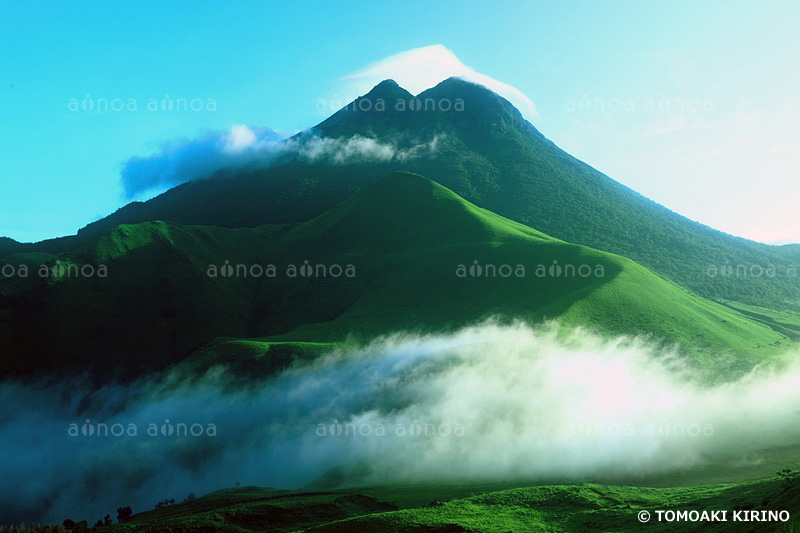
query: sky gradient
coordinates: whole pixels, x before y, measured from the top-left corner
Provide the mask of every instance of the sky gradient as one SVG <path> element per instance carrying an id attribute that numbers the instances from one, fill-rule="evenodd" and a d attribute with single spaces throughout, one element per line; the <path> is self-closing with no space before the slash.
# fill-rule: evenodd
<path id="1" fill-rule="evenodd" d="M 502 2 L 490 7 L 482 2 L 325 2 L 291 3 L 238 1 L 220 5 L 204 2 L 80 3 L 0 2 L 0 235 L 28 242 L 68 234 L 129 202 L 120 178 L 127 161 L 156 153 L 170 143 L 249 128 L 267 127 L 287 135 L 308 128 L 381 79 L 391 76 L 414 93 L 453 73 L 468 74 L 508 97 L 540 131 L 567 151 L 628 186 L 682 214 L 726 232 L 766 242 L 800 242 L 800 221 L 796 206 L 800 185 L 800 48 L 795 26 L 800 16 L 800 2 L 745 3 L 645 2 Z M 88 108 L 101 99 L 125 104 L 121 110 Z M 196 109 L 164 109 L 162 101 L 177 103 L 179 98 Z"/>

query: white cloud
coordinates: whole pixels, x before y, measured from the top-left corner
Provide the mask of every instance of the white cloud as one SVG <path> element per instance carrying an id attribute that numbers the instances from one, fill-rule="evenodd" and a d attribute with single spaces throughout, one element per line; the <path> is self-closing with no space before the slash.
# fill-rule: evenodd
<path id="1" fill-rule="evenodd" d="M 302 139 L 282 139 L 279 134 L 267 128 L 251 128 L 242 124 L 235 124 L 227 131 L 209 131 L 195 138 L 161 144 L 155 153 L 144 157 L 135 156 L 122 163 L 120 172 L 126 197 L 132 199 L 145 200 L 183 183 L 212 176 L 216 172 L 223 169 L 234 169 L 248 165 L 269 166 L 279 157 L 293 154 L 305 161 L 343 164 L 369 162 L 406 161 L 435 154 L 443 137 L 437 135 L 426 141 L 412 141 L 396 138 L 384 141 L 358 134 L 344 138 L 307 137 Z"/>
<path id="2" fill-rule="evenodd" d="M 483 85 L 507 99 L 514 105 L 529 119 L 538 117 L 535 105 L 522 91 L 508 84 L 501 82 L 462 63 L 451 50 L 439 44 L 404 51 L 384 58 L 342 78 L 348 84 L 343 91 L 348 100 L 367 93 L 374 86 L 385 79 L 394 79 L 400 86 L 413 93 L 417 94 L 436 85 L 447 78 L 457 76 L 469 81 Z"/>
<path id="3" fill-rule="evenodd" d="M 126 199 L 137 198 L 141 195 L 157 191 L 162 192 L 167 189 L 194 179 L 208 177 L 220 169 L 252 162 L 254 158 L 262 158 L 269 147 L 275 147 L 282 138 L 279 134 L 267 128 L 253 128 L 240 124 L 235 124 L 227 131 L 207 131 L 194 138 L 161 143 L 153 154 L 143 157 L 135 156 L 122 163 L 120 172 Z"/>
<path id="4" fill-rule="evenodd" d="M 0 461 L 0 478 L 21 481 L 0 486 L 0 516 L 20 521 L 61 520 L 66 516 L 97 517 L 123 504 L 141 511 L 160 497 L 181 498 L 191 491 L 200 494 L 234 484 L 299 488 L 337 468 L 347 483 L 357 486 L 490 481 L 524 478 L 581 481 L 669 473 L 704 464 L 722 470 L 770 457 L 771 451 L 800 443 L 800 360 L 796 351 L 723 384 L 706 384 L 668 350 L 631 338 L 606 338 L 578 330 L 490 323 L 444 335 L 396 334 L 365 345 L 344 347 L 307 364 L 297 364 L 258 386 L 242 387 L 217 368 L 189 382 L 177 374 L 163 382 L 108 386 L 89 392 L 79 383 L 64 382 L 57 386 L 0 382 L 0 442 L 11 461 Z M 146 431 L 152 423 L 162 430 L 178 424 L 215 425 L 214 436 L 152 437 Z M 92 427 L 99 425 L 139 428 L 137 436 L 68 436 L 69 424 Z"/>
<path id="5" fill-rule="evenodd" d="M 232 126 L 231 130 L 227 137 L 227 143 L 225 147 L 226 150 L 232 152 L 239 152 L 253 145 L 257 140 L 256 133 L 246 125 L 241 124 L 237 124 Z"/>
<path id="6" fill-rule="evenodd" d="M 322 160 L 335 164 L 353 163 L 367 161 L 406 161 L 435 153 L 442 137 L 437 135 L 427 142 L 414 144 L 403 149 L 396 143 L 383 143 L 374 138 L 357 135 L 347 138 L 315 138 L 299 143 L 290 142 L 287 146 L 287 150 L 294 150 L 303 158 L 313 162 Z"/>
<path id="7" fill-rule="evenodd" d="M 787 244 L 791 244 L 800 242 L 800 224 L 796 224 L 787 226 L 779 225 L 772 227 L 755 227 L 751 229 L 743 231 L 742 236 L 749 239 L 765 243 L 778 245 Z"/>

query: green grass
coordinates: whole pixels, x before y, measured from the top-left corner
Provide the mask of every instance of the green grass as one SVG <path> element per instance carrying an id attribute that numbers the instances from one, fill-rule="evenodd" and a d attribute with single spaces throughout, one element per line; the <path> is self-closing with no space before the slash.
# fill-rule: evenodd
<path id="1" fill-rule="evenodd" d="M 496 533 L 512 531 L 670 531 L 691 529 L 693 525 L 685 523 L 659 523 L 654 517 L 646 524 L 640 523 L 636 514 L 641 510 L 705 510 L 728 509 L 730 514 L 736 508 L 800 511 L 799 491 L 795 490 L 784 492 L 780 482 L 757 482 L 759 483 L 681 488 L 650 488 L 588 484 L 583 485 L 530 487 L 494 492 L 448 502 L 436 506 L 363 516 L 320 526 L 309 531 L 340 531 L 344 532 L 445 530 Z M 728 523 L 704 525 L 705 530 L 740 531 L 743 524 Z M 774 524 L 760 530 L 769 531 L 776 529 Z"/>
<path id="2" fill-rule="evenodd" d="M 775 330 L 785 335 L 794 341 L 800 340 L 800 314 L 789 311 L 780 311 L 757 306 L 748 305 L 735 302 L 727 302 L 723 301 L 721 303 L 737 311 L 750 319 L 763 323 Z"/>
<path id="3" fill-rule="evenodd" d="M 181 376 L 192 377 L 201 376 L 216 367 L 224 367 L 230 376 L 258 381 L 282 370 L 297 362 L 309 361 L 339 346 L 339 343 L 313 342 L 274 342 L 251 339 L 222 339 L 217 339 L 174 366 L 171 370 Z"/>
<path id="4" fill-rule="evenodd" d="M 365 341 L 393 331 L 443 332 L 493 317 L 539 322 L 552 318 L 608 334 L 648 335 L 659 342 L 680 345 L 700 367 L 718 374 L 742 373 L 758 361 L 784 350 L 790 343 L 787 327 L 693 295 L 628 259 L 559 240 L 478 207 L 430 180 L 408 173 L 394 173 L 305 224 L 233 229 L 151 222 L 121 227 L 59 258 L 76 264 L 107 265 L 107 278 L 56 278 L 22 287 L 1 280 L 0 336 L 16 356 L 2 362 L 5 372 L 44 366 L 134 374 L 162 369 L 196 353 L 206 369 L 216 355 L 223 362 L 232 362 L 234 354 L 244 354 L 239 366 L 263 376 L 263 363 L 279 368 L 290 358 L 314 355 L 306 343 L 340 343 L 348 339 Z M 227 260 L 232 265 L 275 265 L 276 277 L 208 277 L 209 264 L 221 269 Z M 298 267 L 309 264 L 352 266 L 356 276 L 286 276 L 287 265 Z M 459 276 L 459 267 L 470 268 L 476 260 L 481 267 L 506 265 L 513 272 L 524 266 L 525 276 Z M 592 275 L 553 276 L 546 271 L 555 263 L 575 269 L 585 264 Z M 216 338 L 260 340 L 270 346 L 240 342 L 208 349 Z"/>
<path id="5" fill-rule="evenodd" d="M 726 364 L 743 371 L 766 355 L 776 353 L 790 344 L 789 338 L 760 321 L 752 320 L 719 304 L 692 295 L 628 259 L 560 241 L 542 233 L 470 204 L 450 191 L 422 177 L 401 173 L 392 175 L 321 216 L 288 232 L 285 237 L 297 248 L 318 250 L 323 255 L 351 257 L 369 268 L 369 289 L 332 321 L 303 324 L 289 332 L 272 338 L 284 340 L 335 340 L 350 332 L 359 330 L 368 336 L 398 329 L 424 329 L 462 325 L 490 316 L 527 319 L 532 322 L 558 318 L 571 325 L 588 326 L 610 334 L 648 335 L 658 341 L 678 344 L 698 357 L 704 367 L 720 369 Z M 458 278 L 456 265 L 471 266 L 476 259 L 480 265 L 524 265 L 525 278 Z M 605 277 L 536 277 L 536 265 L 551 266 L 555 261 L 562 265 L 602 265 Z M 405 198 L 403 208 L 386 208 L 397 198 Z"/>
<path id="6" fill-rule="evenodd" d="M 395 102 L 413 97 L 394 83 L 382 83 L 366 97 L 374 103 L 383 98 L 388 108 L 380 112 L 341 110 L 314 128 L 313 133 L 330 138 L 348 138 L 354 135 L 368 136 L 406 148 L 438 136 L 439 142 L 434 156 L 387 162 L 361 161 L 338 165 L 324 160 L 311 163 L 288 154 L 267 168 L 227 169 L 215 179 L 197 180 L 175 188 L 146 203 L 134 203 L 84 229 L 75 240 L 83 242 L 108 232 L 120 224 L 164 219 L 178 223 L 250 228 L 267 223 L 298 223 L 314 218 L 391 171 L 406 170 L 422 174 L 440 183 L 476 204 L 562 240 L 626 256 L 703 297 L 733 300 L 766 307 L 800 309 L 800 277 L 786 275 L 786 269 L 800 266 L 800 247 L 770 246 L 725 234 L 681 216 L 627 188 L 559 149 L 524 119 L 510 103 L 485 88 L 452 78 L 418 96 L 422 99 L 464 101 L 463 111 L 393 112 Z M 743 268 L 777 266 L 778 276 L 708 276 L 709 267 L 721 268 L 725 264 Z M 44 248 L 63 247 L 64 242 L 44 243 Z M 310 136 L 304 132 L 296 140 Z"/>
<path id="7" fill-rule="evenodd" d="M 757 524 L 745 524 L 752 531 L 792 531 L 798 524 L 797 515 L 800 511 L 800 486 L 787 487 L 782 481 L 769 478 L 757 481 L 685 487 L 660 488 L 590 483 L 574 485 L 534 485 L 519 483 L 382 487 L 325 491 L 277 491 L 252 487 L 217 491 L 195 501 L 135 515 L 130 522 L 113 527 L 115 531 L 217 530 L 222 531 L 337 531 L 346 532 L 401 531 L 464 531 L 494 532 L 525 531 L 681 531 L 691 529 L 692 524 L 657 522 L 654 510 L 727 510 L 730 520 L 734 510 L 787 510 L 793 515 L 793 522 L 762 527 Z M 742 531 L 744 524 L 730 522 L 703 525 L 712 531 Z M 641 509 L 651 512 L 651 521 L 643 525 L 636 516 Z"/>

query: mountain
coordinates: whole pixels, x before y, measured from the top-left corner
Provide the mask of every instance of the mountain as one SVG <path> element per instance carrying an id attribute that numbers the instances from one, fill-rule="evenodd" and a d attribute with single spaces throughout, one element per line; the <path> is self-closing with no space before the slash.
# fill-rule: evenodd
<path id="1" fill-rule="evenodd" d="M 392 173 L 306 223 L 234 229 L 156 221 L 118 227 L 63 255 L 11 254 L 6 260 L 15 264 L 43 262 L 48 268 L 47 275 L 0 281 L 0 335 L 13 357 L 3 358 L 0 374 L 91 369 L 102 375 L 132 376 L 165 368 L 192 355 L 211 363 L 218 356 L 230 360 L 242 353 L 251 362 L 267 353 L 285 359 L 295 347 L 312 357 L 316 348 L 351 339 L 367 339 L 393 331 L 446 331 L 492 317 L 538 322 L 551 318 L 613 334 L 645 334 L 663 342 L 678 343 L 704 369 L 742 371 L 790 343 L 790 338 L 738 311 L 695 296 L 626 258 L 559 240 L 470 203 L 448 189 L 417 174 Z"/>
<path id="2" fill-rule="evenodd" d="M 22 245 L 18 242 L 12 239 L 5 237 L 0 237 L 0 259 L 11 252 L 16 251 L 20 249 Z"/>
<path id="3" fill-rule="evenodd" d="M 547 531 L 552 532 L 645 530 L 637 527 L 643 512 L 654 521 L 647 530 L 668 531 L 677 529 L 655 521 L 656 510 L 677 508 L 699 514 L 712 508 L 726 510 L 727 520 L 714 523 L 714 532 L 736 532 L 742 529 L 732 518 L 735 509 L 743 522 L 751 509 L 759 517 L 780 508 L 794 517 L 800 508 L 800 485 L 787 486 L 775 479 L 711 485 L 647 488 L 599 483 L 521 486 L 522 482 L 449 485 L 354 488 L 319 491 L 283 491 L 254 487 L 221 489 L 193 501 L 135 514 L 128 524 L 112 526 L 111 531 L 126 531 L 132 528 L 150 531 L 197 529 L 212 530 L 250 530 L 254 524 L 272 526 L 274 531 L 306 531 L 358 533 L 381 531 L 426 532 L 468 532 Z M 795 518 L 777 531 L 791 531 L 798 526 Z"/>
<path id="4" fill-rule="evenodd" d="M 646 198 L 564 152 L 547 139 L 506 100 L 486 88 L 454 77 L 414 97 L 391 80 L 383 81 L 368 94 L 352 102 L 315 127 L 288 140 L 286 153 L 269 164 L 223 169 L 212 178 L 183 184 L 149 201 L 131 204 L 80 231 L 74 242 L 83 242 L 121 225 L 160 219 L 185 224 L 243 227 L 308 221 L 389 172 L 403 169 L 431 177 L 473 203 L 564 240 L 629 257 L 703 297 L 785 309 L 800 309 L 800 248 L 771 246 L 735 237 L 690 220 Z M 370 157 L 366 152 L 352 152 L 352 140 L 378 143 L 395 156 Z M 325 156 L 309 155 L 320 142 L 340 143 L 347 148 Z M 50 243 L 44 251 L 63 251 L 63 242 Z"/>

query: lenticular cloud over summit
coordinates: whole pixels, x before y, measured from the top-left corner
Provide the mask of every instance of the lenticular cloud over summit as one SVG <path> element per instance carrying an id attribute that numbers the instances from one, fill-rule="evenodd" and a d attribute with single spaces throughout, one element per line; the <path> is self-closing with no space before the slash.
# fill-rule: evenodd
<path id="1" fill-rule="evenodd" d="M 485 86 L 508 100 L 530 119 L 538 116 L 535 105 L 530 98 L 517 88 L 479 72 L 461 62 L 453 52 L 441 44 L 437 44 L 404 51 L 384 58 L 342 78 L 347 85 L 346 90 L 348 98 L 367 93 L 371 88 L 386 79 L 393 79 L 402 87 L 415 95 L 436 85 L 447 78 L 458 77 Z"/>

